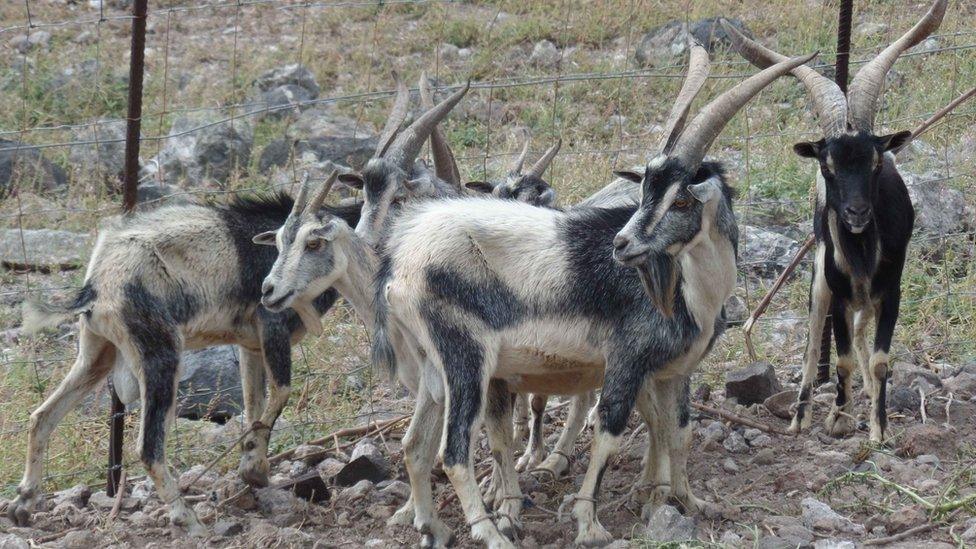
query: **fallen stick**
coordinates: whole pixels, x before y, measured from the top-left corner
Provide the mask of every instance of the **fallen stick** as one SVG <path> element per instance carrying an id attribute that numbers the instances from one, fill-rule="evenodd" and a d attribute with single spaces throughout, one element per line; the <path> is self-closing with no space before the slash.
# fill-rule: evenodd
<path id="1" fill-rule="evenodd" d="M 896 155 L 915 139 L 924 133 L 942 118 L 961 104 L 976 95 L 976 86 L 961 95 L 934 114 L 913 131 L 910 139 L 903 143 L 900 147 L 892 152 Z"/>
<path id="2" fill-rule="evenodd" d="M 114 520 L 118 515 L 121 509 L 122 501 L 125 495 L 126 477 L 126 470 L 122 468 L 120 476 L 117 490 L 114 503 L 108 517 L 110 520 Z"/>
<path id="3" fill-rule="evenodd" d="M 816 239 L 811 235 L 804 243 L 793 258 L 789 264 L 775 281 L 773 286 L 762 299 L 756 308 L 750 315 L 743 327 L 744 334 L 747 351 L 752 361 L 757 361 L 757 356 L 752 341 L 751 334 L 753 327 L 758 319 L 767 309 L 772 299 L 778 292 L 799 265 L 802 260 L 813 246 Z"/>
<path id="4" fill-rule="evenodd" d="M 717 416 L 723 419 L 746 426 L 755 428 L 768 433 L 784 436 L 793 436 L 792 434 L 774 427 L 746 418 L 737 415 L 730 412 L 701 404 L 696 402 L 692 402 L 691 406 L 701 411 L 711 415 Z"/>
<path id="5" fill-rule="evenodd" d="M 405 414 L 399 417 L 388 420 L 377 422 L 373 422 L 364 426 L 341 429 L 323 437 L 304 443 L 310 445 L 322 445 L 330 443 L 339 437 L 344 437 L 373 434 L 378 431 L 389 427 L 411 417 Z M 276 464 L 293 456 L 295 451 L 295 447 L 268 458 L 271 464 Z"/>
<path id="6" fill-rule="evenodd" d="M 83 530 L 87 528 L 83 526 L 81 527 L 75 527 L 59 532 L 35 538 L 31 538 L 31 547 L 38 545 L 52 542 L 61 538 L 74 531 Z"/>
<path id="7" fill-rule="evenodd" d="M 883 545 L 896 542 L 907 538 L 917 534 L 927 532 L 938 526 L 934 523 L 927 523 L 922 525 L 911 528 L 900 533 L 885 537 L 869 539 L 862 543 L 866 546 Z"/>

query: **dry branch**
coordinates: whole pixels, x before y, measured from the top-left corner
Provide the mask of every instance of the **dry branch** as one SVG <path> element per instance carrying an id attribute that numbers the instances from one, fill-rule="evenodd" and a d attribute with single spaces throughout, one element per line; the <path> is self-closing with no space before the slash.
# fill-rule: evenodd
<path id="1" fill-rule="evenodd" d="M 323 437 L 304 443 L 310 445 L 322 445 L 330 443 L 340 437 L 361 436 L 365 436 L 389 429 L 395 425 L 411 417 L 405 414 L 399 417 L 388 420 L 373 422 L 364 426 L 341 429 Z M 268 458 L 271 464 L 276 464 L 293 456 L 295 451 L 295 447 Z"/>
<path id="2" fill-rule="evenodd" d="M 922 525 L 911 528 L 900 533 L 885 537 L 870 539 L 863 542 L 864 546 L 884 545 L 896 542 L 907 538 L 913 535 L 930 531 L 936 527 L 937 525 L 933 523 L 927 523 Z"/>
<path id="3" fill-rule="evenodd" d="M 698 403 L 692 401 L 691 405 L 695 408 L 710 415 L 717 416 L 723 419 L 749 427 L 755 428 L 768 433 L 784 436 L 792 436 L 789 432 L 746 418 L 737 415 L 727 411 L 715 408 Z"/>

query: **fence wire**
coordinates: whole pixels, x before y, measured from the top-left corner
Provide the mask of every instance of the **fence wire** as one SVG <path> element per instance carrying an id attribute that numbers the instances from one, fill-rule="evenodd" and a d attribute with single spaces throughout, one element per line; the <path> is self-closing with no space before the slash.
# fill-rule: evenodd
<path id="1" fill-rule="evenodd" d="M 234 195 L 291 187 L 306 160 L 290 145 L 284 162 L 265 170 L 261 160 L 271 144 L 324 137 L 369 138 L 381 127 L 393 93 L 392 68 L 412 82 L 422 69 L 433 75 L 439 94 L 455 89 L 470 78 L 472 90 L 444 125 L 463 173 L 477 180 L 498 174 L 517 153 L 526 129 L 537 155 L 559 136 L 565 142 L 547 177 L 569 205 L 609 182 L 611 169 L 642 163 L 685 73 L 683 54 L 659 55 L 649 66 L 636 61 L 646 33 L 673 19 L 693 23 L 711 15 L 737 16 L 777 49 L 794 54 L 819 49 L 818 68 L 832 71 L 836 4 L 827 0 L 806 27 L 793 19 L 811 5 L 803 0 L 782 0 L 783 8 L 746 13 L 717 13 L 706 5 L 684 9 L 684 2 L 554 0 L 548 3 L 393 0 L 319 2 L 271 0 L 195 2 L 150 0 L 143 116 L 141 187 L 166 189 L 165 197 L 145 200 L 142 209 L 173 200 L 220 201 Z M 65 4 L 27 0 L 0 6 L 0 170 L 0 232 L 17 242 L 0 275 L 0 365 L 5 375 L 0 398 L 0 462 L 20 464 L 29 414 L 75 360 L 72 334 L 34 339 L 19 336 L 17 305 L 28 296 L 60 295 L 80 285 L 83 270 L 55 268 L 50 274 L 30 268 L 25 234 L 42 227 L 95 236 L 101 219 L 119 212 L 121 170 L 130 15 L 125 0 L 97 0 Z M 735 206 L 740 224 L 769 230 L 797 246 L 809 231 L 811 166 L 791 156 L 790 144 L 818 136 L 801 86 L 784 78 L 748 105 L 717 141 L 712 153 L 725 162 L 740 193 Z M 976 274 L 971 266 L 976 220 L 937 232 L 919 233 L 914 239 L 896 344 L 895 359 L 922 364 L 958 364 L 973 358 L 976 347 Z M 354 313 L 340 306 L 328 336 L 296 348 L 293 392 L 303 406 L 279 432 L 281 444 L 297 442 L 324 429 L 395 410 L 348 386 L 365 372 L 366 358 Z M 878 126 L 893 131 L 912 128 L 976 82 L 976 30 L 970 28 L 973 8 L 954 2 L 939 33 L 901 58 L 889 79 Z M 973 208 L 976 107 L 962 107 L 935 128 L 901 160 L 911 186 L 937 189 L 947 208 Z M 793 364 L 803 347 L 807 275 L 799 275 L 777 299 L 757 330 L 769 336 L 763 353 L 771 362 Z M 76 479 L 99 479 L 104 471 L 105 417 L 97 399 L 62 424 L 59 433 L 92 433 L 87 459 L 64 461 L 64 448 L 50 450 L 48 480 L 59 486 Z M 894 3 L 856 8 L 851 65 L 854 72 L 911 25 L 921 13 Z M 246 141 L 247 152 L 220 178 L 176 174 L 161 167 L 169 154 L 188 164 L 204 134 Z M 739 299 L 750 310 L 770 286 L 770 277 L 757 275 L 775 261 L 761 244 L 740 260 Z M 754 72 L 739 56 L 719 50 L 712 55 L 712 73 L 703 95 L 711 97 Z M 274 68 L 300 75 L 283 81 L 285 102 L 269 102 L 255 84 Z M 732 330 L 715 360 L 742 358 L 740 333 Z M 189 443 L 181 423 L 174 438 L 176 464 Z M 16 166 L 39 166 L 32 177 L 17 178 Z M 314 78 L 318 93 L 306 93 L 303 69 Z M 330 398 L 350 399 L 356 411 L 325 401 Z M 13 490 L 12 473 L 0 488 L 0 496 Z M 864 21 L 885 23 L 861 32 L 860 8 Z M 305 400 L 331 409 L 326 418 Z M 10 159 L 10 177 L 4 181 L 4 159 Z M 216 146 L 215 157 L 233 152 Z"/>

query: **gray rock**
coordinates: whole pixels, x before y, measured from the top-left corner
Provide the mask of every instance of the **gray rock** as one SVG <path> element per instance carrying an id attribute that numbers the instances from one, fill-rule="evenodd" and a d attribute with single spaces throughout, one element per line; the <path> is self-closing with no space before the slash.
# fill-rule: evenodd
<path id="1" fill-rule="evenodd" d="M 375 487 L 374 483 L 368 480 L 362 480 L 349 487 L 342 490 L 337 497 L 338 501 L 348 504 L 357 501 L 363 500 L 373 492 Z"/>
<path id="2" fill-rule="evenodd" d="M 188 204 L 193 203 L 192 197 L 180 189 L 172 185 L 160 184 L 153 182 L 148 182 L 137 187 L 137 208 L 141 211 L 147 211 L 163 206 Z"/>
<path id="3" fill-rule="evenodd" d="M 914 413 L 919 410 L 921 402 L 918 391 L 904 386 L 895 386 L 887 394 L 886 406 L 889 411 Z"/>
<path id="4" fill-rule="evenodd" d="M 47 48 L 51 38 L 51 33 L 41 30 L 34 30 L 28 35 L 20 35 L 13 38 L 8 41 L 10 47 L 17 50 L 20 54 L 25 54 L 39 47 Z"/>
<path id="5" fill-rule="evenodd" d="M 713 421 L 699 431 L 705 441 L 721 442 L 726 438 L 728 430 L 721 422 Z"/>
<path id="6" fill-rule="evenodd" d="M 798 397 L 798 391 L 794 390 L 788 390 L 776 393 L 766 399 L 763 404 L 773 415 L 782 419 L 791 419 L 793 414 L 792 407 Z"/>
<path id="7" fill-rule="evenodd" d="M 87 530 L 74 530 L 65 535 L 60 542 L 60 547 L 67 549 L 88 549 L 99 545 L 97 536 L 91 531 Z"/>
<path id="8" fill-rule="evenodd" d="M 551 68 L 557 66 L 561 59 L 560 53 L 555 44 L 548 40 L 543 40 L 536 43 L 529 58 L 529 63 L 534 66 L 542 68 Z"/>
<path id="9" fill-rule="evenodd" d="M 754 448 L 762 448 L 770 446 L 772 444 L 772 440 L 770 436 L 764 433 L 763 432 L 749 441 L 749 445 Z"/>
<path id="10" fill-rule="evenodd" d="M 823 539 L 818 539 L 813 545 L 814 549 L 854 549 L 858 546 L 855 542 L 847 540 Z"/>
<path id="11" fill-rule="evenodd" d="M 813 498 L 808 497 L 801 501 L 802 512 L 801 516 L 804 526 L 816 532 L 843 533 L 849 533 L 859 535 L 865 535 L 865 529 L 863 525 L 855 523 L 846 517 L 840 515 L 827 505 Z"/>
<path id="12" fill-rule="evenodd" d="M 83 267 L 89 251 L 89 235 L 50 229 L 40 229 L 24 230 L 8 229 L 0 231 L 0 264 L 21 268 L 39 269 L 43 270 L 56 268 L 65 269 Z"/>
<path id="13" fill-rule="evenodd" d="M 292 64 L 266 71 L 254 81 L 253 86 L 252 100 L 254 109 L 262 111 L 259 116 L 277 119 L 292 115 L 297 115 L 301 110 L 310 106 L 309 101 L 316 99 L 319 95 L 320 89 L 313 74 L 304 66 L 297 64 Z"/>
<path id="14" fill-rule="evenodd" d="M 114 186 L 118 184 L 119 179 L 124 172 L 125 152 L 125 140 L 127 121 L 120 119 L 101 119 L 93 121 L 90 125 L 76 129 L 72 132 L 74 141 L 85 143 L 71 146 L 69 156 L 73 168 L 84 174 L 98 176 L 101 180 Z"/>
<path id="15" fill-rule="evenodd" d="M 89 499 L 89 505 L 97 509 L 104 511 L 110 511 L 114 506 L 117 498 L 108 496 L 104 490 L 93 492 Z M 142 503 L 131 497 L 123 497 L 120 504 L 120 509 L 127 512 L 137 509 Z"/>
<path id="16" fill-rule="evenodd" d="M 741 470 L 732 458 L 726 458 L 722 463 L 723 470 L 729 473 L 737 473 Z"/>
<path id="17" fill-rule="evenodd" d="M 217 480 L 217 473 L 211 470 L 209 472 L 204 464 L 199 464 L 192 467 L 181 474 L 179 478 L 179 484 L 181 489 L 185 491 L 192 487 L 197 490 L 201 490 L 205 491 L 211 487 Z"/>
<path id="18" fill-rule="evenodd" d="M 749 450 L 749 446 L 744 437 L 737 431 L 733 431 L 728 435 L 723 442 L 723 447 L 728 451 L 732 453 L 747 453 Z"/>
<path id="19" fill-rule="evenodd" d="M 738 326 L 743 324 L 749 317 L 749 311 L 744 300 L 740 297 L 736 295 L 730 296 L 725 305 L 726 326 Z"/>
<path id="20" fill-rule="evenodd" d="M 757 453 L 751 462 L 756 465 L 770 465 L 776 462 L 777 455 L 773 449 L 769 448 L 764 448 Z"/>
<path id="21" fill-rule="evenodd" d="M 220 184 L 226 183 L 235 172 L 248 166 L 253 142 L 253 129 L 246 119 L 222 121 L 220 113 L 196 113 L 175 119 L 162 149 L 157 157 L 145 163 L 140 173 L 140 179 L 151 179 L 159 183 L 199 185 L 207 181 L 214 181 Z"/>
<path id="22" fill-rule="evenodd" d="M 913 389 L 921 388 L 927 392 L 933 389 L 941 388 L 943 384 L 942 380 L 936 372 L 907 363 L 903 362 L 895 362 L 891 367 L 891 385 L 905 387 Z"/>
<path id="23" fill-rule="evenodd" d="M 179 417 L 190 419 L 209 419 L 220 423 L 243 411 L 243 403 L 237 347 L 233 345 L 222 345 L 204 349 L 184 352 L 182 356 L 182 373 L 179 383 L 177 412 Z"/>
<path id="24" fill-rule="evenodd" d="M 976 230 L 976 210 L 968 204 L 965 196 L 961 191 L 949 187 L 941 176 L 935 173 L 928 173 L 920 176 L 912 173 L 902 173 L 916 212 L 915 225 L 915 236 L 925 254 L 939 258 L 938 252 L 942 246 L 942 242 L 936 237 Z"/>
<path id="25" fill-rule="evenodd" d="M 300 498 L 316 503 L 328 500 L 332 496 L 325 482 L 317 470 L 313 470 L 290 480 L 281 487 L 290 491 Z M 296 464 L 306 467 L 303 462 L 295 462 Z"/>
<path id="26" fill-rule="evenodd" d="M 308 444 L 302 444 L 295 448 L 293 458 L 297 460 L 300 460 L 309 466 L 314 466 L 321 462 L 325 457 L 325 448 L 321 446 Z"/>
<path id="27" fill-rule="evenodd" d="M 92 493 L 91 489 L 86 484 L 78 484 L 70 488 L 57 492 L 53 496 L 52 501 L 52 505 L 56 507 L 60 504 L 66 502 L 70 503 L 78 508 L 82 508 L 87 505 Z"/>
<path id="28" fill-rule="evenodd" d="M 945 388 L 949 391 L 953 392 L 957 397 L 970 398 L 976 396 L 976 374 L 968 372 L 962 372 L 945 381 Z"/>
<path id="29" fill-rule="evenodd" d="M 30 545 L 23 539 L 13 534 L 7 533 L 0 533 L 0 549 L 29 549 Z"/>
<path id="30" fill-rule="evenodd" d="M 411 493 L 410 486 L 404 482 L 399 480 L 392 480 L 390 481 L 385 481 L 377 484 L 380 494 L 394 501 L 404 501 L 408 499 Z"/>
<path id="31" fill-rule="evenodd" d="M 332 457 L 328 457 L 321 461 L 316 467 L 322 477 L 326 479 L 331 479 L 337 475 L 345 467 L 345 463 Z"/>
<path id="32" fill-rule="evenodd" d="M 448 62 L 453 61 L 458 59 L 459 55 L 459 47 L 453 44 L 447 43 L 442 43 L 438 49 L 439 55 L 443 60 Z"/>
<path id="33" fill-rule="evenodd" d="M 780 275 L 786 268 L 799 250 L 800 244 L 795 240 L 773 231 L 748 225 L 741 225 L 740 230 L 739 250 L 740 258 L 740 267 L 747 275 L 761 279 L 773 279 Z"/>
<path id="34" fill-rule="evenodd" d="M 304 503 L 290 491 L 274 487 L 268 487 L 255 490 L 259 510 L 266 516 L 271 517 L 285 515 L 299 511 L 304 507 Z"/>
<path id="35" fill-rule="evenodd" d="M 213 529 L 215 535 L 221 537 L 227 537 L 239 535 L 243 532 L 243 525 L 239 522 L 231 520 L 220 520 L 214 524 Z"/>
<path id="36" fill-rule="evenodd" d="M 315 77 L 307 67 L 299 64 L 292 64 L 269 70 L 257 77 L 253 83 L 253 87 L 260 92 L 266 92 L 278 87 L 291 85 L 304 89 L 314 97 L 318 97 L 320 89 Z"/>
<path id="37" fill-rule="evenodd" d="M 645 67 L 659 66 L 673 63 L 678 57 L 682 56 L 687 48 L 687 39 L 682 29 L 682 22 L 674 20 L 654 29 L 644 35 L 639 43 L 635 52 L 635 59 L 638 65 Z M 731 43 L 726 33 L 718 22 L 719 18 L 715 17 L 700 20 L 690 25 L 689 30 L 696 40 L 704 46 L 711 54 L 717 50 L 729 47 Z M 751 33 L 740 19 L 732 18 L 728 21 L 739 30 L 751 38 Z"/>
<path id="38" fill-rule="evenodd" d="M 675 507 L 668 505 L 661 505 L 650 517 L 644 532 L 649 541 L 662 542 L 668 542 L 692 540 L 696 539 L 696 532 L 697 526 L 694 519 L 683 516 Z"/>
<path id="39" fill-rule="evenodd" d="M 972 518 L 967 521 L 965 525 L 966 529 L 961 535 L 961 540 L 972 542 L 976 541 L 976 518 Z"/>
<path id="40" fill-rule="evenodd" d="M 727 372 L 725 386 L 727 398 L 734 397 L 740 404 L 748 405 L 761 403 L 773 395 L 782 391 L 782 387 L 771 364 L 763 362 L 756 362 L 745 367 Z"/>
<path id="41" fill-rule="evenodd" d="M 43 156 L 39 149 L 26 149 L 30 144 L 0 138 L 0 200 L 19 191 L 26 192 L 46 192 L 63 189 L 67 186 L 68 180 L 67 175 L 61 167 L 53 163 Z"/>
<path id="42" fill-rule="evenodd" d="M 341 486 L 351 486 L 363 480 L 368 480 L 375 483 L 388 479 L 391 469 L 390 464 L 377 447 L 369 439 L 363 439 L 355 446 L 349 461 L 335 477 L 336 483 Z"/>
<path id="43" fill-rule="evenodd" d="M 336 135 L 334 136 L 323 136 L 294 141 L 286 138 L 276 139 L 265 146 L 258 161 L 258 168 L 261 173 L 268 173 L 273 167 L 286 166 L 293 157 L 304 162 L 329 162 L 361 169 L 373 154 L 377 146 L 377 138 L 369 136 L 359 137 Z"/>

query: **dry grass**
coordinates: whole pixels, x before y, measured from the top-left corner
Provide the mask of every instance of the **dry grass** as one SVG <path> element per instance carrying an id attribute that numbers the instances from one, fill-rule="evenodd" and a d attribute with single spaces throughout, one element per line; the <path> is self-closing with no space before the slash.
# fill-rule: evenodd
<path id="1" fill-rule="evenodd" d="M 195 2 L 153 2 L 148 39 L 143 158 L 154 155 L 175 117 L 187 109 L 222 107 L 246 101 L 250 82 L 266 69 L 301 60 L 316 74 L 324 96 L 342 97 L 391 88 L 391 68 L 413 80 L 423 68 L 454 85 L 471 76 L 478 81 L 520 81 L 549 76 L 634 70 L 633 51 L 644 31 L 674 18 L 732 15 L 743 18 L 754 32 L 784 52 L 823 51 L 822 60 L 832 63 L 836 2 L 727 0 L 686 4 L 678 1 L 519 2 L 500 0 L 469 3 L 297 8 L 274 3 L 165 12 Z M 603 186 L 612 168 L 639 163 L 680 84 L 682 59 L 674 65 L 641 73 L 641 77 L 581 80 L 472 91 L 465 103 L 503 105 L 501 119 L 454 116 L 447 130 L 461 160 L 463 174 L 473 179 L 499 168 L 517 148 L 520 127 L 529 127 L 540 150 L 559 135 L 565 142 L 550 178 L 568 204 Z M 102 23 L 42 28 L 53 34 L 50 50 L 32 52 L 26 80 L 18 67 L 23 60 L 6 43 L 23 30 L 2 30 L 25 22 L 23 3 L 0 5 L 0 131 L 24 131 L 1 137 L 35 143 L 60 143 L 79 138 L 69 130 L 34 131 L 30 128 L 87 123 L 94 118 L 123 116 L 129 21 L 113 17 Z M 794 81 L 785 79 L 771 86 L 731 123 L 714 149 L 716 156 L 733 161 L 732 175 L 741 197 L 737 210 L 742 224 L 766 219 L 772 201 L 783 201 L 775 217 L 779 224 L 795 224 L 809 219 L 809 189 L 814 167 L 790 153 L 790 144 L 816 134 L 803 91 Z M 903 312 L 896 339 L 898 357 L 915 362 L 962 362 L 976 353 L 976 272 L 970 257 L 959 257 L 949 250 L 942 261 L 928 262 L 912 256 L 905 278 Z M 345 422 L 368 401 L 369 392 L 348 391 L 345 376 L 366 366 L 365 336 L 348 310 L 332 315 L 325 335 L 297 349 L 294 396 L 284 416 L 292 427 L 276 436 L 277 447 L 293 444 Z M 902 77 L 891 84 L 880 121 L 885 130 L 909 129 L 976 81 L 976 34 L 972 32 L 973 8 L 956 1 L 940 32 L 942 53 L 905 58 L 894 67 Z M 41 338 L 3 352 L 0 389 L 0 496 L 9 496 L 21 472 L 27 416 L 66 372 L 74 356 L 71 336 Z M 100 217 L 114 212 L 119 199 L 96 177 L 70 164 L 67 147 L 54 147 L 44 153 L 72 173 L 68 195 L 31 201 L 22 218 L 12 199 L 0 206 L 0 226 L 54 227 L 93 232 Z M 105 455 L 104 410 L 98 402 L 70 415 L 56 436 L 48 457 L 51 490 L 80 480 L 97 482 Z M 855 60 L 870 55 L 915 21 L 924 8 L 916 1 L 908 3 L 871 2 L 857 14 L 856 21 L 884 22 L 891 30 L 866 39 L 855 37 Z M 181 422 L 170 448 L 176 467 L 205 462 L 222 449 L 203 445 L 198 426 Z M 264 145 L 284 133 L 286 122 L 258 121 L 251 164 L 227 186 L 229 190 L 267 188 L 267 181 L 256 173 L 257 156 Z M 971 105 L 925 138 L 945 158 L 976 120 Z M 740 332 L 731 330 L 703 367 L 706 382 L 722 379 L 717 364 L 745 361 Z M 85 1 L 78 5 L 31 1 L 34 23 L 97 17 Z M 699 104 L 736 82 L 722 77 L 753 72 L 732 54 L 720 54 Z M 54 277 L 0 272 L 4 292 L 20 292 L 29 283 L 50 286 L 79 284 L 82 274 L 76 271 Z M 334 108 L 372 127 L 381 127 L 389 102 L 384 98 L 369 102 L 339 101 Z M 559 69 L 539 69 L 525 63 L 534 42 L 544 38 L 556 42 L 565 57 Z M 807 290 L 802 278 L 786 287 L 767 315 L 803 314 Z M 52 92 L 51 84 L 64 68 L 87 59 L 98 60 L 98 72 Z M 972 166 L 943 165 L 954 175 L 948 185 L 968 191 L 976 189 Z M 795 364 L 799 348 L 760 346 L 764 357 L 778 364 Z M 446 62 L 437 55 L 443 41 L 474 49 L 470 59 Z M 17 326 L 16 297 L 5 297 L 0 312 L 0 330 Z M 741 290 L 752 306 L 765 290 L 752 285 Z M 98 39 L 85 46 L 72 41 L 83 30 Z M 135 461 L 131 436 L 125 458 Z M 233 467 L 233 452 L 220 466 Z M 961 243 L 973 235 L 951 236 Z"/>

